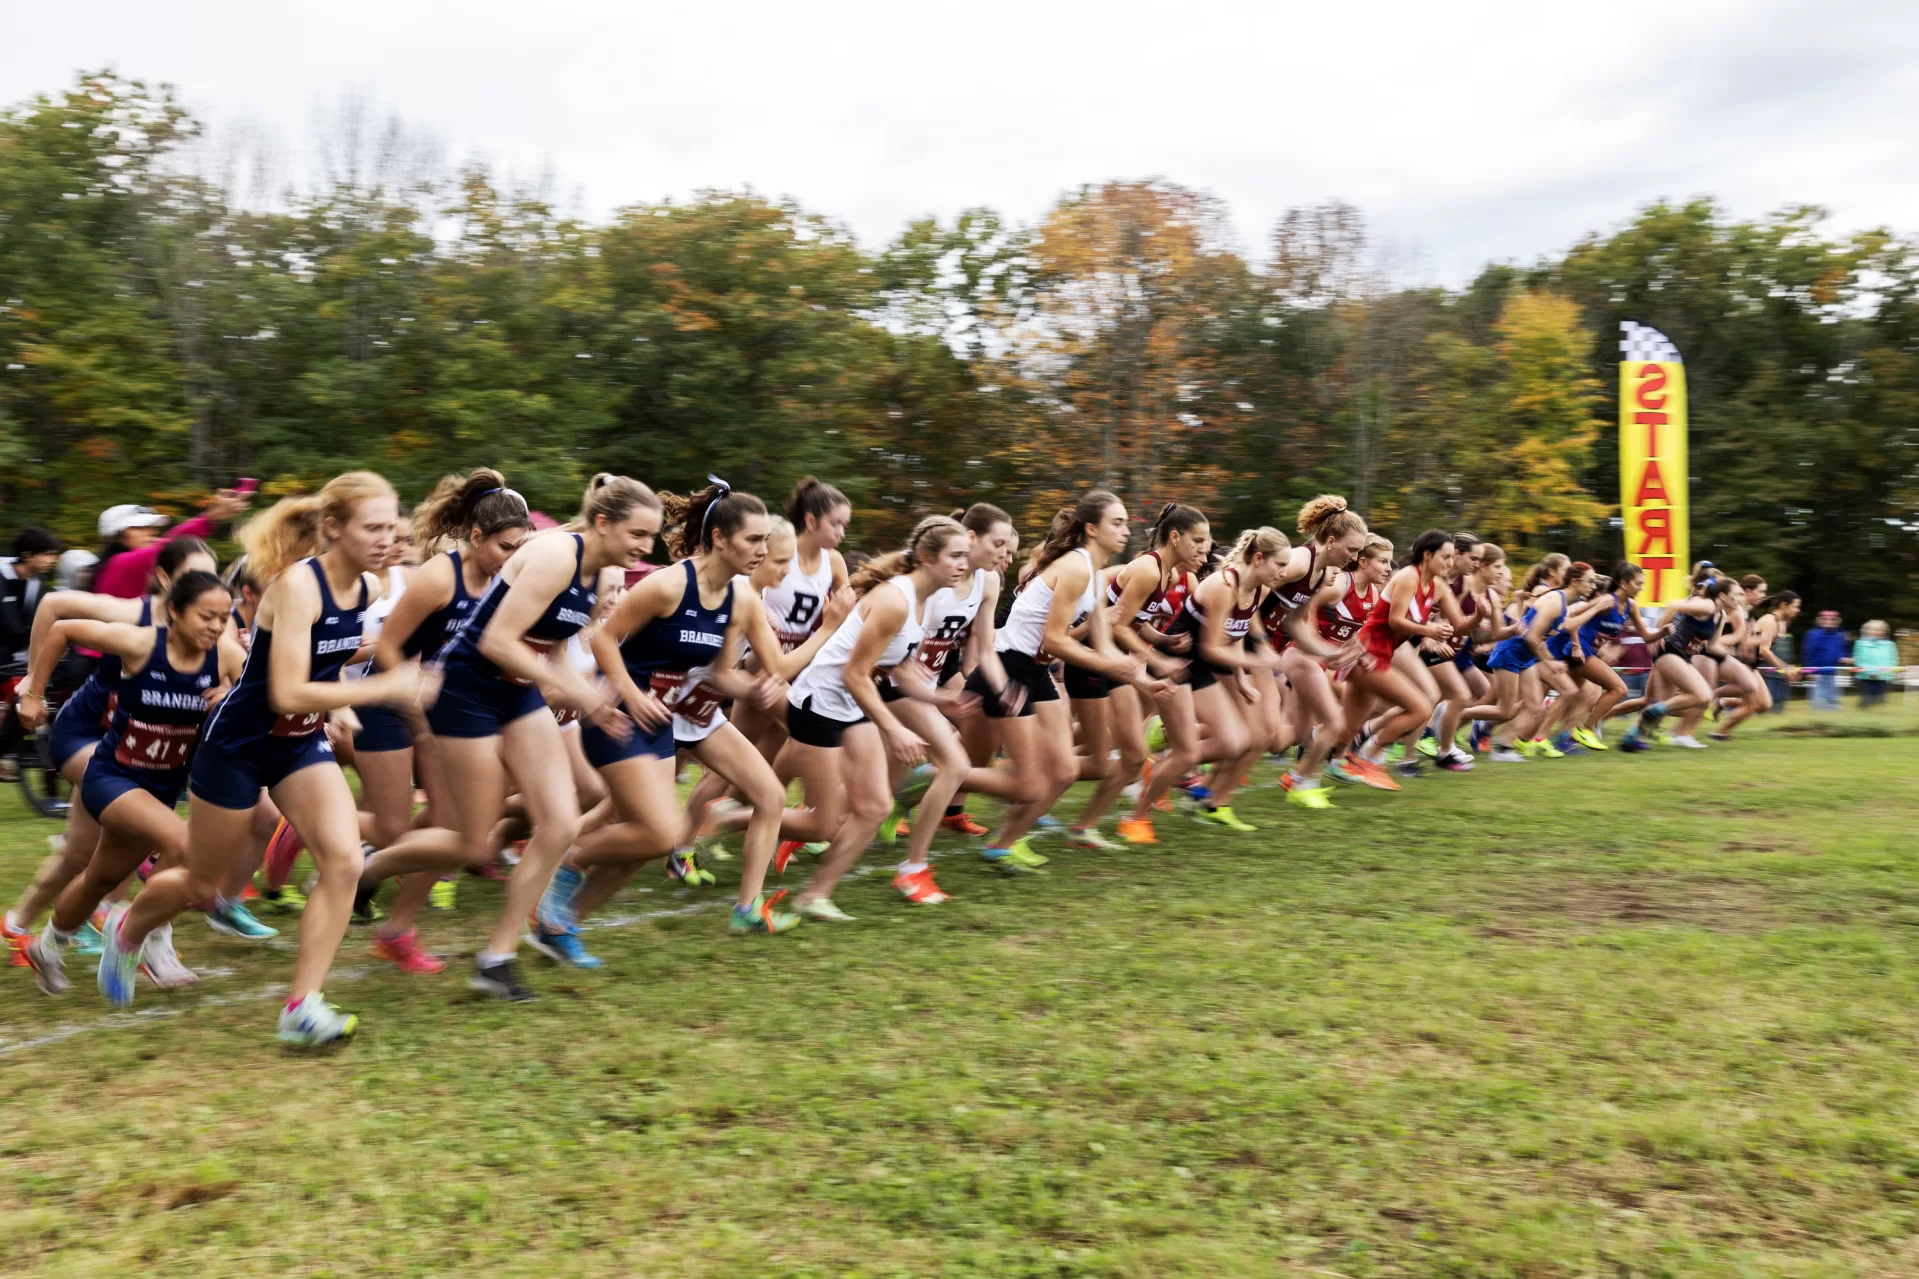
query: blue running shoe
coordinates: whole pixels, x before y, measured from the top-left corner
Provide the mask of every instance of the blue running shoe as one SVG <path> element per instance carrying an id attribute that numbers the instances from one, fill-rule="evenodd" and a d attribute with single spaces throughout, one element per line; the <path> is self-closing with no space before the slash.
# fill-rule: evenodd
<path id="1" fill-rule="evenodd" d="M 535 925 L 527 934 L 528 943 L 536 951 L 557 963 L 580 969 L 596 969 L 603 966 L 603 961 L 586 950 L 577 932 L 551 931 L 543 922 Z"/>
<path id="2" fill-rule="evenodd" d="M 573 911 L 572 902 L 585 878 L 584 873 L 573 867 L 562 864 L 555 872 L 539 902 L 536 913 L 537 923 L 556 933 L 574 933 L 578 925 Z"/>
<path id="3" fill-rule="evenodd" d="M 101 952 L 101 933 L 90 921 L 85 923 L 76 931 L 70 948 L 72 954 L 78 957 L 97 957 Z"/>
<path id="4" fill-rule="evenodd" d="M 102 947 L 97 976 L 98 988 L 107 1001 L 117 1009 L 132 1005 L 135 989 L 135 975 L 139 958 L 139 950 L 129 950 L 120 945 L 120 928 L 128 907 L 121 905 L 110 914 L 102 931 Z"/>
<path id="5" fill-rule="evenodd" d="M 1038 818 L 1033 824 L 1036 829 L 1051 830 L 1060 829 L 1064 824 L 1061 820 L 1047 813 Z"/>
<path id="6" fill-rule="evenodd" d="M 1651 745 L 1643 740 L 1635 730 L 1627 733 L 1620 743 L 1619 749 L 1627 753 L 1638 753 L 1648 751 L 1652 749 Z"/>
<path id="7" fill-rule="evenodd" d="M 1576 742 L 1570 732 L 1562 732 L 1553 739 L 1553 746 L 1562 753 L 1568 755 L 1578 755 L 1588 753 L 1586 748 Z"/>
<path id="8" fill-rule="evenodd" d="M 1035 873 L 1035 869 L 1028 860 L 1011 848 L 986 848 L 981 850 L 981 856 L 990 866 L 1004 874 L 1013 875 L 1022 875 Z"/>
<path id="9" fill-rule="evenodd" d="M 1469 736 L 1468 749 L 1474 753 L 1483 753 L 1487 750 L 1490 739 L 1490 727 L 1486 721 L 1474 721 Z"/>
<path id="10" fill-rule="evenodd" d="M 206 912 L 204 916 L 209 926 L 216 932 L 249 940 L 264 940 L 277 936 L 279 931 L 258 921 L 238 899 L 222 897 L 216 901 L 214 909 Z"/>

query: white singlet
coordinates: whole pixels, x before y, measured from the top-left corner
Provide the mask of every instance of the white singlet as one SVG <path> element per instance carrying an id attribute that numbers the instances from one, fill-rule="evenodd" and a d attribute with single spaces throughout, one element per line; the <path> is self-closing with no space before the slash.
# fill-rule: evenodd
<path id="1" fill-rule="evenodd" d="M 389 568 L 385 590 L 380 598 L 374 601 L 363 613 L 362 645 L 369 646 L 376 644 L 383 629 L 384 623 L 406 588 L 406 580 L 399 565 Z M 370 657 L 366 662 L 357 663 L 342 673 L 347 679 L 364 678 L 372 672 L 373 661 Z"/>
<path id="2" fill-rule="evenodd" d="M 789 691 L 789 705 L 809 708 L 817 715 L 845 723 L 858 723 L 866 716 L 844 684 L 844 667 L 862 633 L 864 622 L 862 610 L 856 607 L 824 644 L 817 655 L 793 683 Z M 917 595 L 910 575 L 900 575 L 872 589 L 895 587 L 905 596 L 908 615 L 875 664 L 875 674 L 882 674 L 910 658 L 923 638 L 923 628 L 917 616 Z"/>
<path id="3" fill-rule="evenodd" d="M 1036 573 L 1014 599 L 1005 624 L 996 634 L 995 652 L 1016 652 L 1037 658 L 1043 646 L 1045 624 L 1054 595 L 1054 589 L 1044 581 L 1043 574 Z M 1076 627 L 1090 615 L 1095 605 L 1098 574 L 1093 568 L 1090 551 L 1082 547 L 1074 549 L 1087 561 L 1088 583 L 1076 606 L 1069 628 Z"/>
<path id="4" fill-rule="evenodd" d="M 768 618 L 780 641 L 783 651 L 790 652 L 806 642 L 818 627 L 825 598 L 831 593 L 833 577 L 831 555 L 822 549 L 818 569 L 810 574 L 803 572 L 797 550 L 780 585 L 762 590 L 762 602 Z"/>
<path id="5" fill-rule="evenodd" d="M 928 597 L 922 615 L 923 640 L 913 656 L 938 680 L 944 673 L 949 654 L 966 643 L 983 601 L 986 569 L 974 570 L 969 595 L 960 598 L 951 587 L 939 588 Z"/>

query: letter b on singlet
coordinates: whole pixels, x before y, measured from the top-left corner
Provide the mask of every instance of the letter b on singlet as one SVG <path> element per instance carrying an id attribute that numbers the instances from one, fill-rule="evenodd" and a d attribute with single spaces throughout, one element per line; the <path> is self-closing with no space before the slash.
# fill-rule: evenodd
<path id="1" fill-rule="evenodd" d="M 809 626 L 818 613 L 821 600 L 819 596 L 802 592 L 795 592 L 792 605 L 786 620 L 789 631 Z"/>

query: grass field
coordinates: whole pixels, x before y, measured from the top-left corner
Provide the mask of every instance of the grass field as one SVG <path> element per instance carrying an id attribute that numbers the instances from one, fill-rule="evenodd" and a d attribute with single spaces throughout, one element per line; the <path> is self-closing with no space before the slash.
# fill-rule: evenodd
<path id="1" fill-rule="evenodd" d="M 142 992 L 133 1014 L 108 1015 L 85 970 L 61 1002 L 41 998 L 24 969 L 0 980 L 0 1235 L 7 1274 L 852 1276 L 1919 1275 L 1919 1015 L 1919 719 L 1897 708 L 1814 720 L 1799 709 L 1731 748 L 1510 766 L 1420 780 L 1399 796 L 1340 792 L 1337 812 L 1299 814 L 1267 783 L 1237 807 L 1261 832 L 1238 838 L 1163 819 L 1164 847 L 1102 856 L 1056 850 L 1043 878 L 1007 882 L 966 856 L 941 863 L 952 904 L 914 913 L 874 873 L 838 895 L 860 922 L 771 940 L 727 937 L 720 889 L 689 894 L 648 873 L 588 940 L 609 963 L 599 974 L 534 968 L 540 1001 L 511 1008 L 468 998 L 461 959 L 438 978 L 407 978 L 374 962 L 356 931 L 329 994 L 364 1019 L 359 1041 L 331 1056 L 292 1056 L 272 1042 L 273 985 L 288 978 L 289 947 L 236 942 L 183 919 L 179 950 L 207 979 L 192 993 Z M 52 829 L 0 795 L 0 893 L 11 901 Z M 427 917 L 429 945 L 469 956 L 497 890 L 468 880 L 457 912 Z"/>

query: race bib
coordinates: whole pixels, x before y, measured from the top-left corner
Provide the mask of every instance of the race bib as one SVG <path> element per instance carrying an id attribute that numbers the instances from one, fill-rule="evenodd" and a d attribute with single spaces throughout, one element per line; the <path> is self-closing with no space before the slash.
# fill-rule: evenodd
<path id="1" fill-rule="evenodd" d="M 544 661 L 560 641 L 523 636 L 522 643 L 540 659 Z M 501 677 L 509 682 L 522 686 L 531 686 L 533 681 L 522 679 L 501 671 Z"/>
<path id="2" fill-rule="evenodd" d="M 175 771 L 185 768 L 189 762 L 198 733 L 198 727 L 193 725 L 156 724 L 130 718 L 121 734 L 114 756 L 117 763 L 130 768 L 152 771 Z"/>
<path id="3" fill-rule="evenodd" d="M 708 726 L 724 700 L 723 694 L 704 680 L 688 685 L 686 673 L 655 670 L 649 678 L 649 689 L 667 708 L 690 724 L 700 727 Z"/>
<path id="4" fill-rule="evenodd" d="M 286 738 L 309 736 L 318 731 L 324 719 L 324 712 L 312 712 L 300 714 L 282 714 L 277 716 L 269 730 L 270 736 Z"/>

